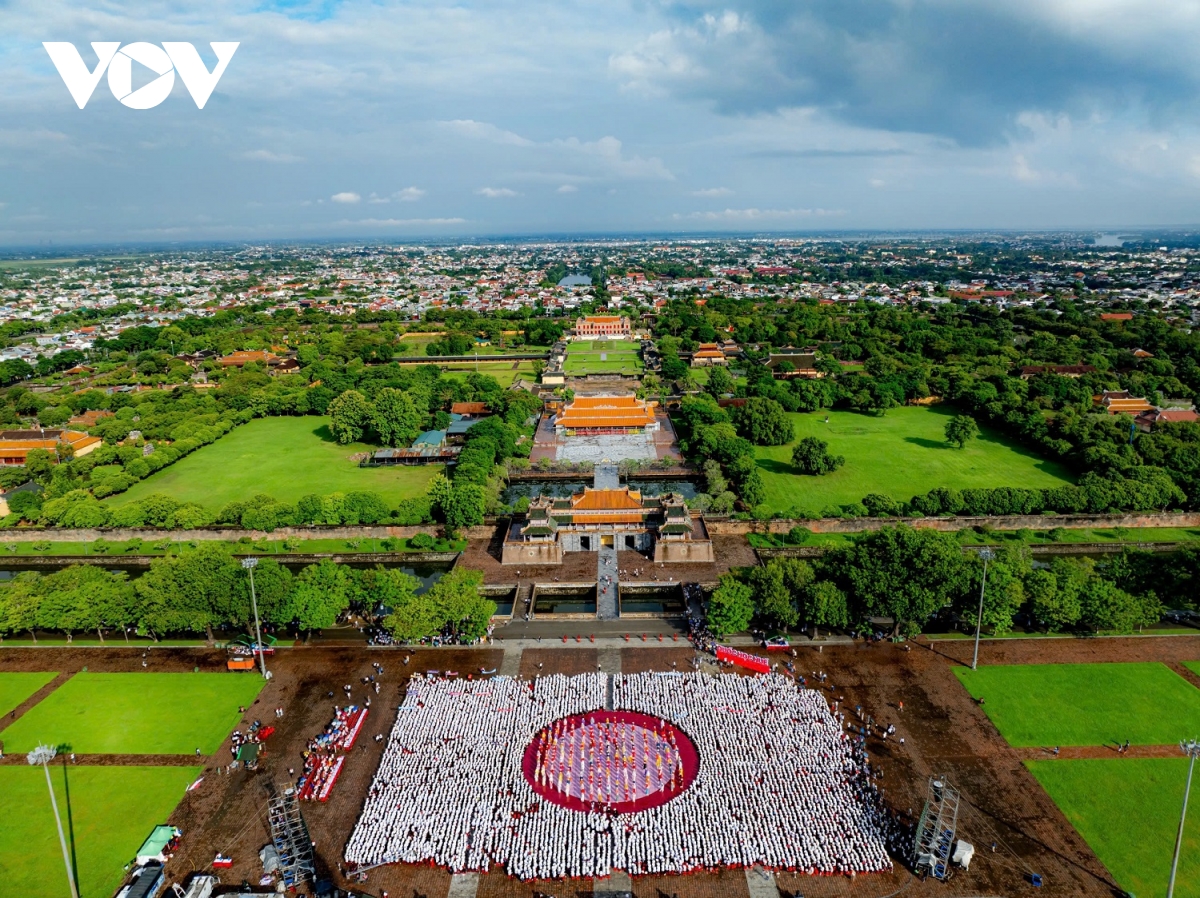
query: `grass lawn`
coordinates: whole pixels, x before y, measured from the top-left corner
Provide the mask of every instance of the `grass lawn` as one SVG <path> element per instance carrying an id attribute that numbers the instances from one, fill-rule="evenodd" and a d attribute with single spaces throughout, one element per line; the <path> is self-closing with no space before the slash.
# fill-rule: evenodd
<path id="1" fill-rule="evenodd" d="M 640 349 L 642 344 L 638 341 L 614 339 L 616 340 L 574 341 L 568 343 L 568 354 L 576 354 L 594 352 L 607 352 L 611 353 L 618 352 L 626 352 L 637 353 Z"/>
<path id="2" fill-rule="evenodd" d="M 258 676 L 223 673 L 81 673 L 74 676 L 0 734 L 9 752 L 27 751 L 39 744 L 68 744 L 73 752 L 103 754 L 191 754 L 198 746 L 205 755 L 213 753 L 241 718 L 237 707 L 251 705 L 264 683 Z"/>
<path id="3" fill-rule="evenodd" d="M 420 552 L 460 552 L 465 550 L 467 541 L 436 538 L 433 548 L 423 549 L 413 546 L 410 538 L 396 538 L 386 539 L 364 538 L 355 540 L 323 538 L 313 539 L 276 539 L 262 538 L 246 543 L 227 541 L 235 555 L 266 554 L 280 555 L 358 552 L 372 553 L 377 552 L 407 553 Z M 116 562 L 129 555 L 163 556 L 168 554 L 177 555 L 190 548 L 190 538 L 185 531 L 173 537 L 168 534 L 161 539 L 147 540 L 139 544 L 133 541 L 107 540 L 98 548 L 99 541 L 49 541 L 49 549 L 35 550 L 32 542 L 8 543 L 0 554 L 0 566 L 5 558 L 18 558 L 50 556 L 93 556 L 102 554 Z"/>
<path id="4" fill-rule="evenodd" d="M 166 821 L 202 768 L 90 767 L 53 765 L 50 772 L 69 847 L 73 845 L 80 898 L 100 898 L 112 895 L 124 877 L 123 864 L 130 862 L 152 827 Z M 67 898 L 69 892 L 57 832 L 43 770 L 24 765 L 0 767 L 0 815 L 5 823 L 0 829 L 0 897 L 37 896 L 41 898 Z"/>
<path id="5" fill-rule="evenodd" d="M 564 369 L 565 373 L 578 375 L 609 373 L 636 374 L 643 370 L 643 365 L 639 354 L 640 344 L 633 341 L 613 340 L 611 341 L 573 342 L 568 345 Z"/>
<path id="6" fill-rule="evenodd" d="M 10 672 L 0 674 L 0 716 L 7 715 L 39 689 L 51 681 L 57 675 L 53 672 L 38 672 L 30 673 Z"/>
<path id="7" fill-rule="evenodd" d="M 507 388 L 517 379 L 534 380 L 532 361 L 509 361 L 505 362 L 485 361 L 480 361 L 476 369 L 476 364 L 471 362 L 451 363 L 448 370 L 442 372 L 442 376 L 459 380 L 463 380 L 468 373 L 475 372 L 493 377 L 502 388 Z"/>
<path id="8" fill-rule="evenodd" d="M 792 445 L 755 449 L 766 492 L 766 508 L 784 513 L 794 508 L 818 513 L 827 506 L 858 502 L 869 493 L 883 493 L 901 502 L 940 486 L 958 489 L 996 487 L 1046 488 L 1070 482 L 1066 469 L 1012 443 L 987 428 L 961 451 L 946 442 L 943 430 L 953 411 L 941 408 L 905 407 L 891 409 L 882 417 L 843 411 L 792 414 L 797 440 L 813 435 L 827 442 L 831 452 L 845 456 L 845 465 L 834 473 L 822 476 L 797 475 L 791 465 Z"/>
<path id="9" fill-rule="evenodd" d="M 443 468 L 439 465 L 412 467 L 360 468 L 349 456 L 380 448 L 363 444 L 338 445 L 330 436 L 327 417 L 264 417 L 239 427 L 216 442 L 197 451 L 134 485 L 130 490 L 106 500 L 120 506 L 156 493 L 166 494 L 182 502 L 193 502 L 216 509 L 232 501 L 247 499 L 262 492 L 278 500 L 293 503 L 303 495 L 364 490 L 378 491 L 391 506 L 405 499 L 423 494 L 430 479 Z"/>
<path id="10" fill-rule="evenodd" d="M 1012 746 L 1089 746 L 1128 740 L 1136 744 L 1165 744 L 1200 735 L 1200 691 L 1162 663 L 1120 663 L 981 666 L 977 671 L 955 667 L 954 672 L 973 697 L 985 699 L 984 711 Z"/>
<path id="11" fill-rule="evenodd" d="M 1122 889 L 1138 896 L 1163 896 L 1166 892 L 1188 766 L 1185 759 L 1114 759 L 1027 762 L 1028 768 L 1108 869 Z M 1176 898 L 1200 898 L 1200 814 L 1195 813 L 1196 785 L 1195 780 L 1175 888 Z"/>

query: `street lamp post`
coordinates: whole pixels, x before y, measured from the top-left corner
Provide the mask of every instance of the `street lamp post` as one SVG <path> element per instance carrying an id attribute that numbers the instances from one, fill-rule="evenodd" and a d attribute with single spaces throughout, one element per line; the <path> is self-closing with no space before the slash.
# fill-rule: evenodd
<path id="1" fill-rule="evenodd" d="M 1175 847 L 1168 889 L 1167 898 L 1173 898 L 1176 876 L 1184 830 L 1189 795 L 1195 761 L 1200 754 L 1200 741 L 1196 740 L 1180 741 L 1180 749 L 1189 759 L 1189 765 L 1179 827 Z"/>
<path id="2" fill-rule="evenodd" d="M 261 673 L 265 680 L 269 677 L 265 664 L 265 654 L 262 643 L 259 616 L 257 606 L 253 574 L 254 569 L 258 563 L 258 559 L 254 557 L 243 558 L 241 564 L 249 573 L 252 603 L 255 625 L 256 651 L 259 657 Z"/>
<path id="3" fill-rule="evenodd" d="M 983 606 L 986 584 L 987 564 L 995 557 L 995 553 L 991 549 L 985 548 L 979 554 L 984 563 L 977 620 L 977 627 L 975 637 L 973 661 L 971 667 L 973 671 L 977 669 L 979 647 L 982 619 Z"/>
<path id="4" fill-rule="evenodd" d="M 79 898 L 66 841 L 48 768 L 48 764 L 56 757 L 57 751 L 53 746 L 41 745 L 28 753 L 27 760 L 31 766 L 42 765 L 45 774 L 53 811 L 55 818 L 66 871 L 72 898 Z"/>

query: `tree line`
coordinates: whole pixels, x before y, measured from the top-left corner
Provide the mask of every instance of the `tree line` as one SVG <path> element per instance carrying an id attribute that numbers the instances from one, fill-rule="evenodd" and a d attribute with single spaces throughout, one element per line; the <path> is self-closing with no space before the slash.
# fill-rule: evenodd
<path id="1" fill-rule="evenodd" d="M 935 619 L 964 619 L 974 628 L 983 576 L 983 561 L 978 553 L 964 551 L 951 534 L 899 525 L 863 535 L 815 560 L 775 558 L 760 567 L 724 574 L 706 609 L 708 626 L 718 636 L 743 631 L 753 625 L 770 631 L 791 628 L 835 628 L 857 632 L 880 629 L 872 620 L 890 619 L 893 634 L 913 636 Z M 1035 567 L 1027 545 L 1002 546 L 988 564 L 982 617 L 984 629 L 999 635 L 1010 632 L 1019 614 L 1029 629 L 1053 632 L 1127 632 L 1159 621 L 1166 601 L 1173 607 L 1194 607 L 1194 584 L 1200 575 L 1200 544 L 1168 557 L 1130 550 L 1102 564 L 1086 558 L 1055 557 L 1049 564 Z"/>
<path id="2" fill-rule="evenodd" d="M 107 638 L 127 638 L 130 632 L 159 639 L 170 635 L 203 634 L 211 645 L 218 630 L 238 630 L 252 635 L 253 621 L 249 575 L 226 544 L 203 543 L 176 556 L 155 558 L 147 572 L 133 581 L 122 571 L 109 571 L 94 565 L 72 565 L 48 574 L 25 571 L 0 588 L 0 636 L 47 631 L 62 633 L 69 640 L 77 634 L 95 633 L 102 642 Z M 399 570 L 380 567 L 359 570 L 327 560 L 305 567 L 295 574 L 272 558 L 262 557 L 254 570 L 254 587 L 261 621 L 268 627 L 306 636 L 333 627 L 351 611 L 381 626 L 402 642 L 442 635 L 468 642 L 484 635 L 497 606 L 479 594 L 483 574 L 465 569 L 450 570 L 422 595 L 416 594 L 421 582 Z"/>

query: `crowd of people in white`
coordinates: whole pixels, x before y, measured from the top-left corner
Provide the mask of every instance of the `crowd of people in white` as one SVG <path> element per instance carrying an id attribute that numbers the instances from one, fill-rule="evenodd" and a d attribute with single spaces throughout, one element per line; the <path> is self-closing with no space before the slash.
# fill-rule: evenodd
<path id="1" fill-rule="evenodd" d="M 537 732 L 559 718 L 605 707 L 610 688 L 606 675 L 548 676 L 529 682 L 502 677 L 468 682 L 416 676 L 411 683 L 366 802 L 346 848 L 346 861 L 355 868 L 391 862 L 433 862 L 455 871 L 484 871 L 497 863 L 519 878 L 602 877 L 616 869 L 639 875 L 755 865 L 815 873 L 871 872 L 891 868 L 883 840 L 887 825 L 868 768 L 819 693 L 798 687 L 791 679 L 775 674 L 752 677 L 654 673 L 613 677 L 612 707 L 657 716 L 673 722 L 693 740 L 701 761 L 695 781 L 678 796 L 657 808 L 629 813 L 575 811 L 540 799 L 522 773 L 523 751 Z"/>

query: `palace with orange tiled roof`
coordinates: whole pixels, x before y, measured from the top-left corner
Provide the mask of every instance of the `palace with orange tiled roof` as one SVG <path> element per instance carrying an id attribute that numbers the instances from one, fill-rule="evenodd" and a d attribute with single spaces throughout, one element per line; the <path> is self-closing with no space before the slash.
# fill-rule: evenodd
<path id="1" fill-rule="evenodd" d="M 1101 395 L 1094 397 L 1094 404 L 1105 409 L 1110 414 L 1117 414 L 1124 413 L 1136 416 L 1156 408 L 1147 399 L 1133 396 L 1129 391 L 1104 391 Z"/>
<path id="2" fill-rule="evenodd" d="M 615 396 L 579 397 L 569 403 L 556 415 L 554 422 L 556 433 L 560 435 L 585 435 L 633 433 L 659 430 L 655 412 L 656 403 L 643 401 L 632 395 Z"/>

